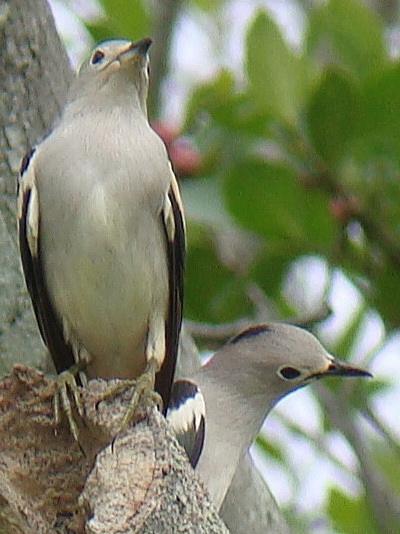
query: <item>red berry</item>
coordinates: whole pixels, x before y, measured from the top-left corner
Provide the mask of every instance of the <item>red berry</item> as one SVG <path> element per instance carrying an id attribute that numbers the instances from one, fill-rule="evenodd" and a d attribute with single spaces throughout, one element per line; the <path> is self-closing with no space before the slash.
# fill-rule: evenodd
<path id="1" fill-rule="evenodd" d="M 358 213 L 360 207 L 359 200 L 354 196 L 348 197 L 350 198 L 338 197 L 330 200 L 330 211 L 334 218 L 341 222 L 346 223 L 353 217 Z"/>
<path id="2" fill-rule="evenodd" d="M 169 148 L 169 154 L 174 170 L 178 176 L 191 176 L 197 174 L 201 167 L 202 160 L 201 155 L 197 149 L 195 149 L 189 141 L 179 137 Z"/>

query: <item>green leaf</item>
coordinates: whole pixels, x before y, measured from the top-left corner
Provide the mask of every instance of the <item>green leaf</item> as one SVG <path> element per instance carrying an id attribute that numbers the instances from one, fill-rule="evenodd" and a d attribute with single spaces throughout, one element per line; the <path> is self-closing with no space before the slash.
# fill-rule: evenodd
<path id="1" fill-rule="evenodd" d="M 210 236 L 209 228 L 205 228 L 200 225 L 188 224 L 188 250 L 185 277 L 185 316 L 198 321 L 218 323 L 231 320 L 248 315 L 251 307 L 245 296 L 245 282 L 238 279 L 220 262 L 215 252 L 214 245 Z"/>
<path id="2" fill-rule="evenodd" d="M 383 70 L 365 83 L 363 87 L 362 110 L 355 145 L 358 156 L 364 161 L 373 161 L 377 159 L 395 161 L 398 165 L 400 161 L 400 138 L 399 134 L 400 124 L 400 62 Z"/>
<path id="3" fill-rule="evenodd" d="M 368 404 L 372 400 L 375 395 L 383 394 L 393 387 L 393 383 L 387 380 L 381 380 L 374 377 L 372 380 L 359 380 L 355 382 L 351 393 L 351 397 L 349 400 L 352 409 L 363 411 Z"/>
<path id="4" fill-rule="evenodd" d="M 195 5 L 201 9 L 205 11 L 214 11 L 220 7 L 224 2 L 224 0 L 192 0 Z"/>
<path id="5" fill-rule="evenodd" d="M 370 303 L 377 308 L 378 311 L 389 324 L 395 325 L 399 325 L 399 307 L 398 303 L 400 302 L 400 273 L 390 263 L 381 269 L 377 269 L 373 274 L 373 289 L 369 295 Z"/>
<path id="6" fill-rule="evenodd" d="M 353 499 L 338 489 L 334 488 L 330 490 L 328 501 L 328 512 L 334 526 L 341 534 L 379 534 L 373 526 L 373 522 L 372 515 L 364 498 Z"/>
<path id="7" fill-rule="evenodd" d="M 276 299 L 276 304 L 281 304 L 281 292 L 283 281 L 289 269 L 290 265 L 297 257 L 299 251 L 290 246 L 290 244 L 284 241 L 274 242 L 271 246 L 266 246 L 263 254 L 258 259 L 252 269 L 251 276 L 265 292 L 268 296 Z"/>
<path id="8" fill-rule="evenodd" d="M 393 489 L 398 494 L 400 494 L 400 473 L 399 450 L 396 450 L 383 440 L 376 440 L 372 449 L 372 454 L 374 459 L 378 465 L 379 469 L 383 472 Z"/>
<path id="9" fill-rule="evenodd" d="M 307 112 L 307 120 L 311 139 L 317 151 L 323 159 L 332 164 L 337 164 L 349 148 L 349 141 L 354 133 L 359 115 L 360 97 L 354 84 L 349 77 L 337 70 L 329 69 L 325 73 L 311 98 Z"/>
<path id="10" fill-rule="evenodd" d="M 393 387 L 395 380 L 392 382 L 374 377 L 374 379 L 370 381 L 368 380 L 364 380 L 360 381 L 361 388 L 363 391 L 363 398 L 368 400 L 375 396 L 379 394 L 383 394 Z M 358 406 L 355 403 L 355 407 L 360 409 L 360 410 L 365 408 L 365 400 L 362 405 Z"/>
<path id="11" fill-rule="evenodd" d="M 227 322 L 236 320 L 239 318 L 248 317 L 253 312 L 253 308 L 247 296 L 246 292 L 248 285 L 247 279 L 243 279 L 236 276 L 231 273 L 231 276 L 215 295 L 211 302 L 211 311 L 213 318 L 213 322 Z"/>
<path id="12" fill-rule="evenodd" d="M 234 79 L 232 73 L 226 70 L 221 70 L 215 78 L 209 82 L 198 86 L 192 94 L 186 108 L 185 130 L 192 127 L 200 112 L 207 111 L 212 115 L 225 106 L 226 102 L 231 100 L 234 90 Z"/>
<path id="13" fill-rule="evenodd" d="M 277 444 L 273 444 L 269 441 L 261 434 L 259 434 L 256 440 L 256 444 L 258 448 L 262 451 L 265 456 L 272 458 L 280 463 L 284 463 L 284 455 L 281 449 Z"/>
<path id="14" fill-rule="evenodd" d="M 102 41 L 106 41 L 115 35 L 114 30 L 111 26 L 109 20 L 105 19 L 100 20 L 95 22 L 85 22 L 86 27 L 93 39 L 97 43 Z"/>
<path id="15" fill-rule="evenodd" d="M 194 126 L 199 115 L 203 113 L 207 113 L 217 125 L 225 129 L 227 135 L 235 135 L 239 132 L 256 136 L 261 136 L 266 134 L 266 126 L 270 117 L 266 111 L 261 112 L 254 101 L 248 93 L 238 93 L 235 88 L 235 82 L 232 73 L 223 69 L 214 80 L 197 88 L 192 95 L 186 109 L 185 130 Z"/>
<path id="16" fill-rule="evenodd" d="M 222 265 L 215 252 L 213 240 L 214 232 L 232 228 L 236 225 L 224 206 L 220 184 L 215 178 L 206 179 L 195 179 L 184 181 L 182 189 L 183 197 L 187 219 L 189 223 L 188 232 L 188 256 L 186 270 L 185 314 L 196 320 L 219 322 L 228 321 L 250 314 L 251 304 L 245 296 L 246 280 L 240 280 L 226 267 Z M 198 297 L 201 289 L 201 298 Z"/>
<path id="17" fill-rule="evenodd" d="M 308 52 L 314 55 L 318 53 L 324 57 L 326 63 L 334 63 L 342 66 L 361 77 L 369 76 L 375 70 L 381 68 L 387 58 L 385 53 L 384 34 L 384 27 L 382 22 L 375 12 L 359 0 L 331 0 L 320 7 L 311 11 L 309 27 L 306 41 Z"/>
<path id="18" fill-rule="evenodd" d="M 354 313 L 346 325 L 346 327 L 340 337 L 338 336 L 336 337 L 335 342 L 333 346 L 333 351 L 335 355 L 345 360 L 349 360 L 350 354 L 355 342 L 357 333 L 358 333 L 366 315 L 367 309 L 365 305 L 361 305 Z"/>
<path id="19" fill-rule="evenodd" d="M 197 234 L 195 241 L 191 236 L 192 226 L 188 225 L 188 237 L 189 244 L 186 263 L 185 278 L 185 315 L 193 320 L 206 321 L 214 320 L 214 315 L 212 312 L 212 301 L 215 296 L 230 278 L 231 274 L 228 270 L 220 264 L 216 255 L 211 241 L 206 239 L 206 232 L 201 232 L 201 240 Z"/>
<path id="20" fill-rule="evenodd" d="M 269 111 L 274 115 L 291 123 L 295 122 L 306 92 L 306 85 L 307 76 L 305 63 L 291 51 L 282 36 L 277 26 L 265 12 L 259 12 L 251 25 L 247 35 L 246 67 L 250 84 L 250 90 L 258 106 Z"/>
<path id="21" fill-rule="evenodd" d="M 287 246 L 293 251 L 301 250 L 303 254 L 310 252 L 328 251 L 333 242 L 335 234 L 335 227 L 328 208 L 328 197 L 324 194 L 317 190 L 308 190 L 300 184 L 295 174 L 290 168 L 275 164 L 253 160 L 248 160 L 230 170 L 225 177 L 225 193 L 229 210 L 238 222 L 246 228 L 266 237 L 268 241 L 277 241 L 288 240 Z"/>
<path id="22" fill-rule="evenodd" d="M 101 5 L 105 14 L 105 18 L 93 23 L 86 24 L 95 41 L 113 38 L 126 38 L 136 40 L 144 37 L 148 35 L 151 27 L 151 22 L 149 14 L 145 8 L 142 0 L 131 0 L 128 2 L 125 0 L 101 0 Z"/>

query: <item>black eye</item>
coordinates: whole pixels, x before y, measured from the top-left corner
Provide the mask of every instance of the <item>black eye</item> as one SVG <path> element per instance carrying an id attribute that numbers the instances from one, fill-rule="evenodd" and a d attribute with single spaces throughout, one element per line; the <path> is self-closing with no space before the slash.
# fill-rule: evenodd
<path id="1" fill-rule="evenodd" d="M 92 65 L 97 64 L 103 60 L 105 56 L 104 52 L 100 51 L 102 50 L 97 50 L 93 55 L 91 61 Z"/>
<path id="2" fill-rule="evenodd" d="M 278 374 L 283 378 L 286 380 L 293 380 L 297 378 L 301 375 L 301 372 L 297 369 L 293 367 L 287 366 L 288 367 L 283 367 L 278 370 Z"/>

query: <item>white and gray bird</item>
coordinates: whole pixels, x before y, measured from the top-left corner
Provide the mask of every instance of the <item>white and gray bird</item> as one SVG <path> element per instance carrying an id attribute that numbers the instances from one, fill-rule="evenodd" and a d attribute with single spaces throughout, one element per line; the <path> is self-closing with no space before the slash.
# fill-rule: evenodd
<path id="1" fill-rule="evenodd" d="M 182 298 L 185 239 L 184 217 L 177 183 L 163 143 L 149 125 L 146 105 L 149 77 L 148 50 L 152 41 L 147 38 L 140 41 L 112 40 L 100 43 L 81 67 L 72 85 L 61 118 L 50 134 L 24 158 L 21 166 L 18 200 L 19 241 L 24 274 L 42 337 L 52 357 L 57 373 L 83 366 L 87 377 L 134 379 L 143 375 L 161 396 L 166 410 L 168 405 L 175 367 L 182 314 Z"/>
<path id="2" fill-rule="evenodd" d="M 167 417 L 176 432 L 178 439 L 187 451 L 191 462 L 205 484 L 213 501 L 219 510 L 240 461 L 255 439 L 267 415 L 279 400 L 288 394 L 323 377 L 335 376 L 348 377 L 371 377 L 369 372 L 338 360 L 328 353 L 316 338 L 304 329 L 283 323 L 273 323 L 252 326 L 235 337 L 218 350 L 210 361 L 188 380 L 176 381 Z"/>

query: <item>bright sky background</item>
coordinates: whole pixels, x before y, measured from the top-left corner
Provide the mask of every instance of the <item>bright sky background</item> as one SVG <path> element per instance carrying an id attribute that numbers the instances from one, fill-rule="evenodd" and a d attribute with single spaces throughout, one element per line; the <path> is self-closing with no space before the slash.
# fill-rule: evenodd
<path id="1" fill-rule="evenodd" d="M 178 22 L 172 46 L 172 72 L 164 87 L 164 117 L 178 123 L 181 118 L 182 104 L 194 85 L 211 77 L 222 66 L 233 68 L 242 76 L 243 64 L 244 35 L 249 22 L 258 7 L 266 7 L 281 27 L 289 43 L 295 48 L 300 46 L 305 24 L 302 13 L 295 0 L 231 0 L 225 9 L 218 26 L 213 24 L 199 11 L 191 9 L 183 12 Z M 355 495 L 360 489 L 354 477 L 320 454 L 307 440 L 296 437 L 285 428 L 281 416 L 294 421 L 306 431 L 318 435 L 322 430 L 319 408 L 310 389 L 303 389 L 284 399 L 264 425 L 263 431 L 273 443 L 280 443 L 284 451 L 288 462 L 296 474 L 295 481 L 281 465 L 260 455 L 253 446 L 254 457 L 280 505 L 295 501 L 299 510 L 314 513 L 324 502 L 327 487 L 335 484 Z M 392 380 L 399 372 L 400 334 L 392 336 L 372 359 L 370 369 L 376 377 L 393 383 L 393 387 L 387 394 L 376 396 L 375 409 L 379 416 L 400 440 L 400 423 L 393 407 L 400 406 L 400 385 Z M 99 9 L 95 0 L 71 0 L 65 3 L 60 0 L 52 0 L 51 3 L 58 28 L 66 44 L 72 63 L 76 66 L 91 45 L 90 37 L 74 13 L 90 18 L 95 16 Z M 363 302 L 358 290 L 340 273 L 336 272 L 328 300 L 334 313 L 319 330 L 321 339 L 329 348 L 329 341 L 335 338 Z M 325 290 L 327 276 L 326 265 L 320 259 L 312 258 L 297 266 L 291 278 L 289 294 L 303 311 L 315 309 L 321 301 Z M 375 314 L 371 313 L 365 322 L 361 333 L 355 341 L 351 356 L 358 362 L 369 361 L 368 354 L 382 343 L 385 334 L 382 320 Z M 345 440 L 338 433 L 332 432 L 325 441 L 325 447 L 351 470 L 356 467 L 356 460 Z M 323 526 L 313 528 L 313 533 L 323 534 L 329 531 Z"/>

